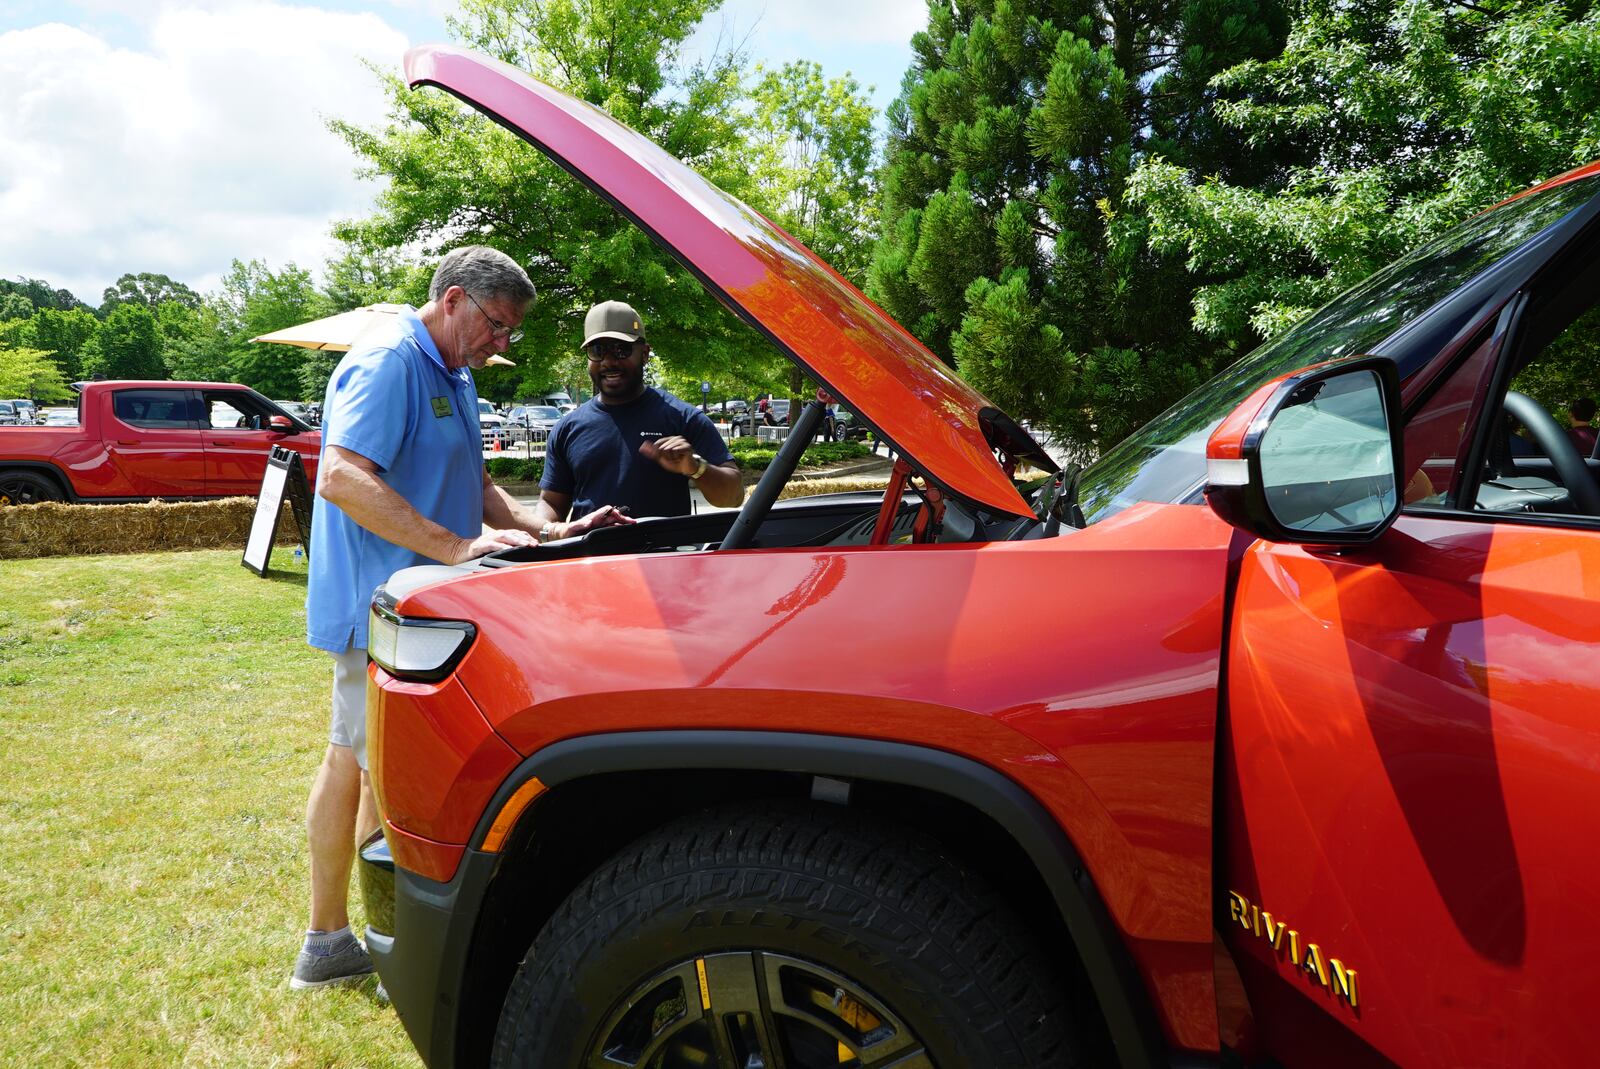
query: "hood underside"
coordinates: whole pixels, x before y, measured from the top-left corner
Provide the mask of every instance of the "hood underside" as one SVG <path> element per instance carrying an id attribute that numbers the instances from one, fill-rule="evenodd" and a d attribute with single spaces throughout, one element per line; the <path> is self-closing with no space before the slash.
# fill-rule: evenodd
<path id="1" fill-rule="evenodd" d="M 732 311 L 753 326 L 882 435 L 910 463 L 947 491 L 986 508 L 1018 515 L 1032 514 L 995 455 L 995 448 L 1051 471 L 1056 467 L 1031 437 L 827 264 L 768 219 L 716 187 L 650 141 L 597 108 L 550 87 L 506 64 L 451 46 L 426 46 L 410 50 L 404 63 L 409 84 L 440 87 L 520 135 L 633 220 L 704 283 Z"/>

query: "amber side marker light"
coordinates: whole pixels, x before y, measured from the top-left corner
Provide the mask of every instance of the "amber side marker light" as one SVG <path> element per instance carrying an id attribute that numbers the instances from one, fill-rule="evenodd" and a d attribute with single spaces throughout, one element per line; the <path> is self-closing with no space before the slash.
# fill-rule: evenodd
<path id="1" fill-rule="evenodd" d="M 505 841 L 518 820 L 532 802 L 548 788 L 537 778 L 530 778 L 517 789 L 500 810 L 486 836 L 481 849 L 485 852 L 496 853 L 502 849 Z"/>

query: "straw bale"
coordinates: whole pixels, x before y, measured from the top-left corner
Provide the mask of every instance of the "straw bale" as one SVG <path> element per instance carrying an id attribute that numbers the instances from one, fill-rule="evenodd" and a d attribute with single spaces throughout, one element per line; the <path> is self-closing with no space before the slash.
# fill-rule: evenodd
<path id="1" fill-rule="evenodd" d="M 110 505 L 48 503 L 0 508 L 0 559 L 210 548 L 238 548 L 242 554 L 256 506 L 255 498 L 236 497 L 203 502 L 162 502 Z M 278 527 L 277 544 L 293 544 L 300 539 L 287 500 Z"/>
<path id="2" fill-rule="evenodd" d="M 805 480 L 792 480 L 784 486 L 779 495 L 779 500 L 784 499 L 833 493 L 863 491 L 885 491 L 888 485 L 888 479 L 880 474 L 860 476 L 846 476 Z"/>

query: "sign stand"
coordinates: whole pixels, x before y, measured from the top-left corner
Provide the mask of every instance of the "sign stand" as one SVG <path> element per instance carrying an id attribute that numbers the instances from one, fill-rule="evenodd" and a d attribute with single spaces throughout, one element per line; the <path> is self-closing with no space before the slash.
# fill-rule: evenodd
<path id="1" fill-rule="evenodd" d="M 309 562 L 312 507 L 310 488 L 299 452 L 280 446 L 274 446 L 268 459 L 242 560 L 243 566 L 265 578 L 284 499 L 286 494 Z"/>

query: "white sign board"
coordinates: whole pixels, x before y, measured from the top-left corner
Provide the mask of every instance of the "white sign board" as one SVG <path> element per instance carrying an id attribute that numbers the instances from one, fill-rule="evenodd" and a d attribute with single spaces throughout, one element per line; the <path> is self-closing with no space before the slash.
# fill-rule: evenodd
<path id="1" fill-rule="evenodd" d="M 242 562 L 259 574 L 265 574 L 286 489 L 288 468 L 269 463 L 266 467 Z"/>

